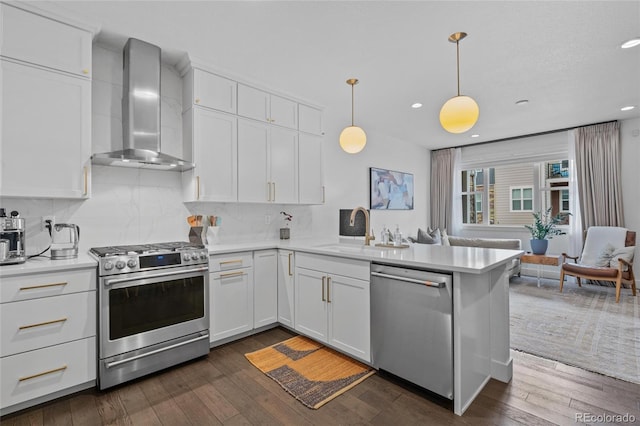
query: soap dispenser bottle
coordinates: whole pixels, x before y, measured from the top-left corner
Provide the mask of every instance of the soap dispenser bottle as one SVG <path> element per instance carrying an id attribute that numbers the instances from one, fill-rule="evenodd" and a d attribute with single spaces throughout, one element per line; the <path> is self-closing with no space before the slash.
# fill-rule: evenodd
<path id="1" fill-rule="evenodd" d="M 399 228 L 399 225 L 396 224 L 396 228 L 393 237 L 393 241 L 395 246 L 400 246 L 402 242 L 402 235 Z"/>

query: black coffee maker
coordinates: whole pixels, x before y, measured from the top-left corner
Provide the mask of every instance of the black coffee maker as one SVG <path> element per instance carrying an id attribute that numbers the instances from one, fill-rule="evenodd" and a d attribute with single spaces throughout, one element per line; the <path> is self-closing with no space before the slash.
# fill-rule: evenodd
<path id="1" fill-rule="evenodd" d="M 19 217 L 18 211 L 12 211 L 8 218 L 4 208 L 0 208 L 0 265 L 24 263 L 27 259 L 25 248 L 25 219 Z"/>

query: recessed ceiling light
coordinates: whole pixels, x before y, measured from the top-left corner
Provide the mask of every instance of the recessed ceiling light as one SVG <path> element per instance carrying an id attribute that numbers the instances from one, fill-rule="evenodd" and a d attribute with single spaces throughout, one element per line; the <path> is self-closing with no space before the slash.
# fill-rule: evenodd
<path id="1" fill-rule="evenodd" d="M 411 107 L 415 109 L 420 108 L 423 106 L 421 103 L 418 102 L 411 105 Z"/>
<path id="2" fill-rule="evenodd" d="M 522 106 L 528 104 L 529 101 L 526 99 L 523 99 L 516 101 L 515 105 Z"/>
<path id="3" fill-rule="evenodd" d="M 634 106 L 626 106 L 621 108 L 621 111 L 627 111 L 632 110 L 636 107 Z"/>
<path id="4" fill-rule="evenodd" d="M 624 49 L 634 47 L 638 45 L 640 45 L 640 37 L 636 37 L 624 42 L 620 47 Z"/>
<path id="5" fill-rule="evenodd" d="M 472 138 L 476 138 L 480 136 L 479 134 L 472 134 L 471 136 Z"/>

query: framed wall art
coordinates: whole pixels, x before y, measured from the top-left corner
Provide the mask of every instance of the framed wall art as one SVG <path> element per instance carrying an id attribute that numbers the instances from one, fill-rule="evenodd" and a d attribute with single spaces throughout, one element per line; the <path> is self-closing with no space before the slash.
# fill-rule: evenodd
<path id="1" fill-rule="evenodd" d="M 412 210 L 414 205 L 414 178 L 413 174 L 383 169 L 370 167 L 370 210 Z"/>

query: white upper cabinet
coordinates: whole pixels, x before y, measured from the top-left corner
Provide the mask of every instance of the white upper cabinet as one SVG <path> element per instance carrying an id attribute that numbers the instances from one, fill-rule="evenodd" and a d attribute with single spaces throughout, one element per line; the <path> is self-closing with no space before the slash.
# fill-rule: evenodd
<path id="1" fill-rule="evenodd" d="M 302 132 L 308 133 L 316 135 L 322 135 L 322 111 L 316 108 L 311 107 L 303 104 L 299 104 L 298 108 L 299 126 L 299 130 Z"/>
<path id="2" fill-rule="evenodd" d="M 298 203 L 298 133 L 287 129 L 272 127 L 255 121 L 239 119 L 238 124 L 238 200 L 242 202 L 257 202 Z"/>
<path id="3" fill-rule="evenodd" d="M 325 189 L 323 181 L 323 168 L 322 145 L 323 141 L 322 137 L 303 133 L 300 133 L 298 146 L 299 156 L 299 178 L 298 182 L 299 188 L 299 204 L 321 204 L 325 202 Z"/>
<path id="4" fill-rule="evenodd" d="M 92 53 L 92 35 L 89 31 L 51 19 L 2 3 L 0 7 L 0 26 L 2 33 L 0 40 L 0 56 L 26 62 L 91 78 Z"/>
<path id="5" fill-rule="evenodd" d="M 297 129 L 298 125 L 297 103 L 288 99 L 283 98 L 249 86 L 238 84 L 238 115 L 292 129 Z"/>
<path id="6" fill-rule="evenodd" d="M 235 114 L 236 112 L 237 86 L 236 82 L 228 79 L 193 67 L 184 77 L 183 94 L 183 107 L 185 110 L 195 105 Z"/>
<path id="7" fill-rule="evenodd" d="M 85 198 L 89 196 L 91 129 L 91 80 L 2 60 L 0 64 L 0 82 L 2 89 L 0 100 L 0 147 L 2 154 L 0 158 L 0 196 L 52 198 Z"/>
<path id="8" fill-rule="evenodd" d="M 183 173 L 183 193 L 186 201 L 207 201 L 230 202 L 237 201 L 237 120 L 236 116 L 196 107 L 183 112 L 183 127 L 185 148 L 185 157 L 195 163 L 195 168 Z"/>

